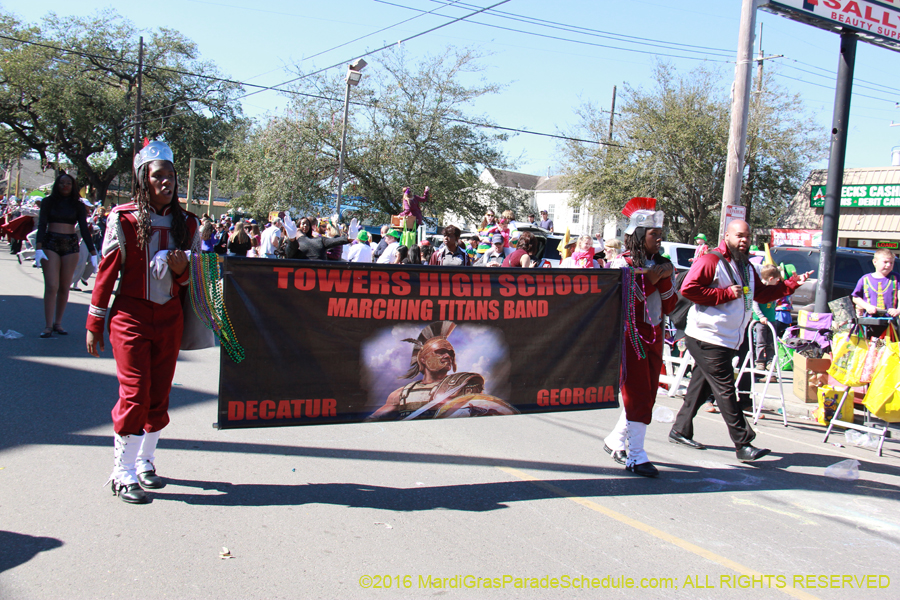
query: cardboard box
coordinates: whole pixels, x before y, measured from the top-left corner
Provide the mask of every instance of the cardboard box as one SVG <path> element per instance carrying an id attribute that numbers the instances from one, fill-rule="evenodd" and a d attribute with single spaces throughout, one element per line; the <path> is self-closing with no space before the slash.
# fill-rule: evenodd
<path id="1" fill-rule="evenodd" d="M 831 364 L 831 359 L 813 359 L 807 358 L 799 353 L 795 353 L 793 357 L 794 366 L 793 371 L 794 378 L 793 385 L 793 391 L 795 396 L 800 400 L 809 403 L 818 403 L 817 391 L 819 386 L 819 381 L 822 380 L 821 374 L 826 373 Z"/>
<path id="2" fill-rule="evenodd" d="M 415 216 L 407 216 L 391 215 L 391 223 L 392 227 L 401 229 L 405 227 L 406 229 L 411 230 L 415 230 L 417 225 L 417 221 Z"/>

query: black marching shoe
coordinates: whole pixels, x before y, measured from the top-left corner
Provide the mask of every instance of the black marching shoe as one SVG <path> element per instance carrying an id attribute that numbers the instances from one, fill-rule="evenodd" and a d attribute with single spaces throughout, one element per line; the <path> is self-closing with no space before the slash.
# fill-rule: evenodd
<path id="1" fill-rule="evenodd" d="M 144 504 L 149 503 L 149 498 L 138 483 L 130 484 L 123 484 L 113 481 L 111 484 L 113 495 L 117 495 L 124 502 L 134 504 Z"/>
<path id="2" fill-rule="evenodd" d="M 627 456 L 626 451 L 622 450 L 613 451 L 608 445 L 604 444 L 603 449 L 606 453 L 610 455 L 614 461 L 622 465 L 625 465 Z"/>
<path id="3" fill-rule="evenodd" d="M 626 470 L 641 476 L 653 478 L 658 477 L 659 473 L 657 469 L 650 461 L 643 463 L 630 466 L 626 466 Z"/>
<path id="4" fill-rule="evenodd" d="M 756 448 L 749 444 L 746 444 L 736 449 L 736 454 L 739 461 L 744 462 L 752 462 L 771 453 L 769 449 L 762 449 Z"/>
<path id="5" fill-rule="evenodd" d="M 670 442 L 683 445 L 700 450 L 704 450 L 707 448 L 702 444 L 684 436 L 673 429 L 670 432 L 668 436 Z"/>
<path id="6" fill-rule="evenodd" d="M 141 473 L 137 473 L 137 478 L 142 488 L 149 489 L 160 489 L 166 486 L 163 479 L 156 474 L 155 469 Z"/>

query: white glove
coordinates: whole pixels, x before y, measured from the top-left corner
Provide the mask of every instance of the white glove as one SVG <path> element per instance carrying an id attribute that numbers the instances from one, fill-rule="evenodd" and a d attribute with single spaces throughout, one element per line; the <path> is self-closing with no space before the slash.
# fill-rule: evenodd
<path id="1" fill-rule="evenodd" d="M 90 261 L 94 271 L 95 272 L 97 271 L 99 264 L 99 260 L 98 256 L 95 254 L 90 256 Z"/>
<path id="2" fill-rule="evenodd" d="M 161 280 L 165 275 L 168 270 L 168 265 L 167 261 L 169 250 L 162 250 L 157 252 L 150 261 L 150 270 L 153 277 L 158 280 Z"/>
<path id="3" fill-rule="evenodd" d="M 41 264 L 43 260 L 48 260 L 48 258 L 41 248 L 35 251 L 34 259 L 36 268 L 37 267 L 39 268 L 43 265 Z"/>
<path id="4" fill-rule="evenodd" d="M 298 231 L 296 226 L 294 222 L 291 218 L 289 214 L 285 210 L 285 216 L 283 222 L 287 236 L 291 239 L 296 238 Z"/>

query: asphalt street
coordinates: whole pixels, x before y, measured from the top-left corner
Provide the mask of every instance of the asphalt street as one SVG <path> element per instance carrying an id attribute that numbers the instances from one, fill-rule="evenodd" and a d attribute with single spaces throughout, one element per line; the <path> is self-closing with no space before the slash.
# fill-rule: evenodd
<path id="1" fill-rule="evenodd" d="M 647 452 L 662 474 L 654 481 L 631 475 L 602 452 L 602 439 L 619 416 L 614 409 L 499 418 L 218 431 L 214 427 L 219 370 L 218 349 L 181 353 L 171 398 L 171 423 L 162 434 L 156 468 L 169 482 L 147 505 L 125 505 L 104 486 L 113 465 L 110 413 L 118 392 L 110 348 L 98 359 L 86 355 L 83 329 L 91 294 L 72 292 L 63 325 L 71 335 L 43 339 L 41 271 L 20 263 L 0 245 L 0 329 L 25 334 L 21 339 L 0 339 L 0 598 L 14 600 L 118 598 L 164 599 L 387 598 L 747 598 L 896 599 L 900 591 L 900 440 L 888 440 L 881 459 L 872 450 L 821 443 L 823 427 L 795 416 L 786 428 L 771 417 L 759 423 L 757 445 L 773 449 L 771 455 L 750 466 L 737 461 L 721 415 L 700 413 L 695 438 L 710 447 L 702 452 L 667 442 L 669 424 L 654 422 L 648 429 Z M 825 477 L 825 468 L 846 458 L 860 461 L 860 478 L 854 482 Z M 659 402 L 677 411 L 680 401 L 660 397 Z M 255 384 L 265 387 L 268 374 L 261 371 Z M 298 390 L 307 375 L 297 366 Z"/>

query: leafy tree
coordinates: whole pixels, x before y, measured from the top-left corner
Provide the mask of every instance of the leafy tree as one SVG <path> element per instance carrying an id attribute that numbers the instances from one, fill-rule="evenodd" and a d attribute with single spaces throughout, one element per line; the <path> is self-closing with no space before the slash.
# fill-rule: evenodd
<path id="1" fill-rule="evenodd" d="M 133 154 L 134 106 L 137 90 L 139 29 L 111 10 L 86 18 L 60 18 L 51 12 L 39 26 L 25 26 L 10 15 L 0 13 L 0 34 L 22 41 L 0 39 L 0 127 L 4 135 L 15 137 L 47 163 L 59 153 L 76 166 L 81 182 L 90 184 L 102 201 L 110 184 L 118 174 L 130 173 Z M 240 117 L 240 109 L 233 101 L 241 87 L 218 79 L 218 71 L 212 63 L 200 60 L 196 45 L 174 30 L 160 29 L 146 35 L 142 87 L 142 135 L 151 139 L 164 139 L 173 147 L 179 172 L 186 176 L 190 156 L 208 158 L 224 141 Z"/>
<path id="2" fill-rule="evenodd" d="M 439 220 L 474 220 L 484 214 L 485 207 L 520 208 L 521 198 L 513 193 L 488 187 L 477 179 L 484 166 L 503 167 L 508 165 L 499 145 L 508 136 L 494 132 L 487 118 L 466 113 L 467 108 L 475 99 L 499 91 L 499 85 L 483 82 L 467 83 L 478 70 L 478 54 L 451 48 L 411 66 L 402 50 L 382 53 L 363 72 L 362 83 L 352 91 L 344 170 L 345 178 L 343 205 L 371 223 L 401 211 L 402 188 L 410 186 L 420 195 L 425 186 L 431 187 L 431 201 L 421 206 L 426 216 Z M 290 204 L 304 211 L 326 211 L 335 203 L 345 84 L 343 72 L 329 76 L 319 75 L 302 79 L 294 90 L 291 112 L 253 130 L 241 145 L 234 165 L 229 167 L 231 180 L 236 182 L 235 172 L 240 168 L 240 180 L 236 185 L 248 192 L 234 202 L 266 211 L 279 203 Z"/>
<path id="3" fill-rule="evenodd" d="M 613 145 L 595 146 L 570 141 L 565 148 L 567 182 L 574 190 L 575 202 L 589 202 L 600 214 L 616 215 L 629 197 L 656 196 L 659 209 L 665 211 L 671 239 L 689 243 L 699 231 L 713 238 L 718 230 L 725 173 L 730 112 L 730 101 L 722 75 L 702 67 L 679 76 L 670 65 L 658 64 L 654 76 L 654 88 L 646 90 L 626 86 Z M 748 209 L 748 218 L 752 228 L 771 227 L 801 184 L 810 164 L 823 156 L 827 146 L 812 119 L 806 116 L 800 98 L 788 94 L 765 76 L 761 93 L 757 87 L 751 107 L 744 183 L 740 199 Z M 608 120 L 595 105 L 586 105 L 580 110 L 581 128 L 595 139 L 606 139 Z"/>

